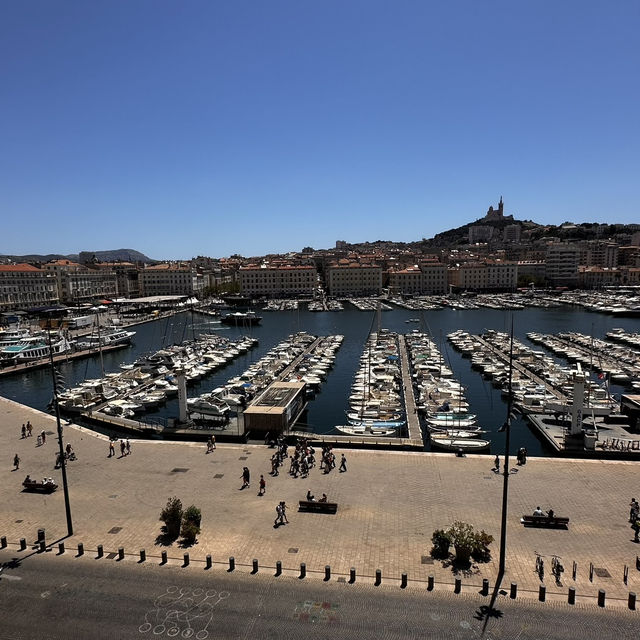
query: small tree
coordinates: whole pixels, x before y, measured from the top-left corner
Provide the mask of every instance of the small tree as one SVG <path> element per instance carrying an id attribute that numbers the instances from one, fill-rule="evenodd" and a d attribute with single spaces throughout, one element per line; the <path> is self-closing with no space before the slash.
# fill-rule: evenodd
<path id="1" fill-rule="evenodd" d="M 201 510 L 193 505 L 191 505 L 183 512 L 181 534 L 187 543 L 191 543 L 195 542 L 196 537 L 201 531 L 200 525 L 201 521 Z"/>
<path id="2" fill-rule="evenodd" d="M 177 538 L 180 532 L 180 527 L 183 516 L 182 504 L 179 498 L 173 497 L 174 498 L 169 498 L 165 507 L 161 512 L 159 519 L 164 522 L 167 536 L 171 538 Z"/>

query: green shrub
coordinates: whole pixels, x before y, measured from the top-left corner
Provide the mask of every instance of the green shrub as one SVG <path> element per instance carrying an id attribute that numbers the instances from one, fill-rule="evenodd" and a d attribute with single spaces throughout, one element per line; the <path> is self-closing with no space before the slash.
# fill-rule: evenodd
<path id="1" fill-rule="evenodd" d="M 431 550 L 432 557 L 437 558 L 444 558 L 448 557 L 450 545 L 451 545 L 451 538 L 447 532 L 442 529 L 434 530 L 432 537 L 433 548 Z"/>
<path id="2" fill-rule="evenodd" d="M 183 512 L 181 535 L 188 542 L 194 542 L 196 537 L 200 532 L 201 516 L 201 510 L 193 505 L 191 505 Z"/>
<path id="3" fill-rule="evenodd" d="M 180 532 L 180 528 L 183 516 L 182 502 L 176 497 L 169 498 L 165 507 L 161 512 L 159 519 L 165 524 L 167 535 L 172 538 L 177 538 Z"/>
<path id="4" fill-rule="evenodd" d="M 476 547 L 472 553 L 472 555 L 477 561 L 487 562 L 491 559 L 491 554 L 488 546 L 494 541 L 494 537 L 482 530 L 478 533 L 476 533 L 476 540 L 477 544 Z"/>

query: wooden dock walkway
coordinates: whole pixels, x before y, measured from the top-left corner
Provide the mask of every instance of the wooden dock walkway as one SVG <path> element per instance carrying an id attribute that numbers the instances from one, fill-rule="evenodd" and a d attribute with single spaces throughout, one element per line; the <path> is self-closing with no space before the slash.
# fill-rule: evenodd
<path id="1" fill-rule="evenodd" d="M 14 375 L 50 366 L 50 361 L 48 357 L 35 361 L 3 368 L 0 371 L 0 376 Z M 86 357 L 96 356 L 100 354 L 100 348 L 95 348 L 62 354 L 54 356 L 54 365 Z M 131 346 L 127 343 L 112 345 L 106 345 L 102 347 L 102 354 Z"/>
<path id="2" fill-rule="evenodd" d="M 404 335 L 398 335 L 398 341 L 404 401 L 406 413 L 409 440 L 419 442 L 422 447 L 423 441 L 419 418 L 416 407 L 411 370 L 408 358 L 406 342 Z"/>

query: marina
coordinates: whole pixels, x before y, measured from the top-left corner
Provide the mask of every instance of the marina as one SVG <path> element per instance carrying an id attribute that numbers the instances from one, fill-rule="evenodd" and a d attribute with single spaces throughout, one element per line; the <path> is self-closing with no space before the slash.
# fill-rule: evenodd
<path id="1" fill-rule="evenodd" d="M 265 314 L 260 325 L 246 328 L 222 325 L 216 317 L 186 312 L 138 326 L 133 345 L 126 349 L 126 360 L 131 363 L 144 354 L 153 353 L 166 344 L 178 344 L 190 336 L 213 334 L 235 339 L 244 335 L 260 338 L 260 344 L 221 368 L 190 384 L 189 397 L 213 392 L 239 376 L 282 340 L 303 330 L 312 335 L 345 335 L 333 365 L 291 431 L 319 441 L 350 442 L 356 447 L 376 443 L 386 448 L 431 448 L 424 410 L 420 411 L 420 395 L 408 359 L 406 371 L 401 365 L 408 433 L 395 437 L 338 435 L 333 427 L 344 423 L 349 403 L 350 390 L 374 314 L 368 317 L 353 307 L 338 313 L 309 312 L 303 309 Z M 456 400 L 449 403 L 452 409 L 474 414 L 492 453 L 502 449 L 503 435 L 499 430 L 504 421 L 506 396 L 498 384 L 501 375 L 488 378 L 478 374 L 469 357 L 456 349 L 448 349 L 442 336 L 459 329 L 480 336 L 489 327 L 503 333 L 513 313 L 516 339 L 534 350 L 541 349 L 526 337 L 531 330 L 546 334 L 573 330 L 602 339 L 614 328 L 631 335 L 637 333 L 638 325 L 634 318 L 616 318 L 607 314 L 590 312 L 566 304 L 558 308 L 530 307 L 521 310 L 467 309 L 462 313 L 451 307 L 421 313 L 419 325 L 433 342 L 440 340 L 436 366 L 451 370 L 464 399 L 453 389 L 440 391 L 441 399 L 447 394 Z M 52 398 L 50 372 L 46 368 L 2 375 L 0 393 L 12 399 L 44 410 Z M 166 429 L 180 416 L 176 396 L 168 398 L 165 404 L 150 408 L 143 416 L 136 414 L 134 421 L 162 427 L 167 437 L 203 438 L 208 427 L 201 425 L 188 429 L 174 426 L 170 436 Z M 533 428 L 529 416 L 516 412 L 512 425 L 512 442 L 515 447 L 525 446 L 531 455 L 561 455 L 539 428 Z M 95 354 L 80 360 L 59 361 L 56 365 L 69 387 L 77 386 L 82 381 L 101 377 L 100 357 Z M 399 335 L 398 345 L 407 344 L 408 355 L 411 331 L 405 320 L 416 317 L 415 310 L 396 308 L 382 314 L 382 326 Z M 119 372 L 123 352 L 102 349 L 105 372 Z M 611 380 L 610 394 L 618 400 L 630 389 Z M 602 429 L 602 442 L 619 445 L 623 438 Z M 93 426 L 106 433 L 117 433 L 107 421 L 114 418 L 106 416 L 103 424 Z M 234 433 L 233 420 L 226 425 L 226 433 Z M 595 455 L 612 454 L 612 450 L 598 450 Z M 595 372 L 589 375 L 592 382 L 598 377 Z M 626 440 L 639 439 L 628 433 Z M 555 394 L 557 403 L 565 401 Z M 220 425 L 212 426 L 221 434 Z M 540 385 L 545 381 L 538 375 Z"/>

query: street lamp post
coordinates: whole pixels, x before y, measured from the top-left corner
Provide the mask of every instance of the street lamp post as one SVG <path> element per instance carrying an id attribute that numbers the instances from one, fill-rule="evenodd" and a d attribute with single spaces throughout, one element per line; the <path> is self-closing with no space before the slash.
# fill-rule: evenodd
<path id="1" fill-rule="evenodd" d="M 503 472 L 503 485 L 501 519 L 500 547 L 499 554 L 499 569 L 489 609 L 493 609 L 505 572 L 506 546 L 508 503 L 509 459 L 510 444 L 511 416 L 513 401 L 512 385 L 513 371 L 513 315 L 511 321 L 509 364 L 508 391 L 507 416 L 504 424 L 499 431 L 505 431 L 505 448 Z"/>
<path id="2" fill-rule="evenodd" d="M 47 327 L 48 335 L 49 355 L 51 375 L 53 390 L 59 449 L 59 457 L 61 469 L 66 515 L 68 536 L 73 536 L 73 527 L 70 506 L 68 486 L 66 470 L 66 463 L 64 454 L 63 435 L 62 427 L 61 423 L 57 388 L 51 338 L 51 322 L 49 317 L 49 322 Z"/>

